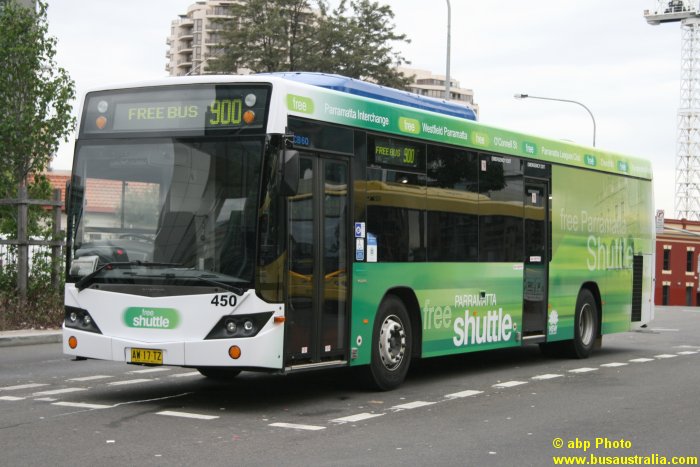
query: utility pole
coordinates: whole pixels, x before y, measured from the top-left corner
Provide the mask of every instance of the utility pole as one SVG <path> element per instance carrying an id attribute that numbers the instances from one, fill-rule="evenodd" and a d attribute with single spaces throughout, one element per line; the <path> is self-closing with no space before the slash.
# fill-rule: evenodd
<path id="1" fill-rule="evenodd" d="M 450 49 L 451 45 L 451 11 L 450 0 L 446 0 L 447 4 L 448 19 L 447 24 L 447 44 L 446 51 L 447 49 L 446 64 L 446 69 L 445 92 L 445 99 L 450 101 L 450 57 L 451 53 Z"/>

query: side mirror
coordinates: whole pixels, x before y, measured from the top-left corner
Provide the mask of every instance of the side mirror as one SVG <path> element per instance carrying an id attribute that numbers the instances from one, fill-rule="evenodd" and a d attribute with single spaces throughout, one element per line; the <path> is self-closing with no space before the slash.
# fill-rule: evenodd
<path id="1" fill-rule="evenodd" d="M 280 191 L 283 196 L 292 196 L 298 193 L 299 175 L 299 153 L 295 150 L 284 149 L 280 151 L 281 183 Z"/>

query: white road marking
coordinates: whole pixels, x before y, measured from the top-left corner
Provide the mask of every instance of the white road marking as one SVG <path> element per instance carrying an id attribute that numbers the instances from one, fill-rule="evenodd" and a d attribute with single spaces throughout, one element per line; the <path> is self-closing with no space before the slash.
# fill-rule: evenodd
<path id="1" fill-rule="evenodd" d="M 542 375 L 538 375 L 531 378 L 531 379 L 536 380 L 547 380 L 556 378 L 565 376 L 561 374 L 544 374 Z"/>
<path id="2" fill-rule="evenodd" d="M 696 354 L 699 352 L 697 351 L 680 351 L 682 352 L 677 352 L 678 355 L 691 355 Z"/>
<path id="3" fill-rule="evenodd" d="M 340 423 L 350 423 L 357 422 L 385 415 L 384 413 L 361 413 L 359 414 L 353 415 L 330 420 L 331 422 Z"/>
<path id="4" fill-rule="evenodd" d="M 316 431 L 325 429 L 326 427 L 322 426 L 304 425 L 300 424 L 282 423 L 275 423 L 269 424 L 269 426 L 283 428 L 298 429 L 303 430 Z"/>
<path id="5" fill-rule="evenodd" d="M 452 399 L 455 398 L 461 398 L 474 396 L 483 393 L 483 391 L 473 390 L 467 390 L 459 392 L 450 394 L 449 394 L 444 397 Z"/>
<path id="6" fill-rule="evenodd" d="M 583 368 L 571 369 L 573 370 L 568 370 L 568 372 L 573 373 L 585 373 L 595 371 L 597 371 L 597 368 L 581 367 Z"/>
<path id="7" fill-rule="evenodd" d="M 8 391 L 12 390 L 16 390 L 27 389 L 42 387 L 50 385 L 48 384 L 30 383 L 32 384 L 27 384 L 12 386 L 4 387 L 0 388 L 0 390 Z"/>
<path id="8" fill-rule="evenodd" d="M 108 385 L 113 386 L 119 386 L 123 385 L 136 384 L 145 382 L 154 381 L 154 379 L 135 379 L 131 380 L 117 381 L 108 383 Z"/>
<path id="9" fill-rule="evenodd" d="M 435 402 L 419 401 L 415 401 L 413 402 L 407 403 L 391 407 L 391 409 L 400 410 L 405 410 L 418 408 L 435 404 Z"/>
<path id="10" fill-rule="evenodd" d="M 679 355 L 671 354 L 658 354 L 660 355 L 655 355 L 655 358 L 661 359 L 665 359 L 674 358 L 678 356 Z"/>
<path id="11" fill-rule="evenodd" d="M 194 372 L 181 373 L 168 375 L 171 377 L 175 377 L 178 378 L 182 377 L 201 376 L 201 375 L 202 374 L 197 371 L 192 371 Z"/>
<path id="12" fill-rule="evenodd" d="M 110 405 L 94 404 L 62 401 L 60 402 L 55 402 L 51 405 L 79 408 L 94 409 L 103 409 L 110 408 L 114 407 Z"/>
<path id="13" fill-rule="evenodd" d="M 69 379 L 65 380 L 68 382 L 81 382 L 98 380 L 103 379 L 112 378 L 112 376 L 104 375 L 95 375 L 91 376 L 81 377 Z"/>
<path id="14" fill-rule="evenodd" d="M 162 367 L 159 367 L 155 368 L 150 368 L 138 370 L 129 371 L 128 373 L 131 374 L 138 374 L 153 373 L 158 372 L 169 371 L 172 369 Z"/>
<path id="15" fill-rule="evenodd" d="M 17 401 L 26 399 L 24 397 L 6 396 L 0 396 L 0 400 L 9 401 Z"/>
<path id="16" fill-rule="evenodd" d="M 183 412 L 173 411 L 162 411 L 155 414 L 169 416 L 186 418 L 193 419 L 208 420 L 212 420 L 220 418 L 219 416 L 216 416 L 199 414 Z"/>
<path id="17" fill-rule="evenodd" d="M 48 397 L 42 397 L 40 398 L 35 398 L 36 401 L 49 402 L 53 402 L 59 399 Z"/>
<path id="18" fill-rule="evenodd" d="M 679 332 L 679 329 L 661 328 L 649 328 L 649 331 L 669 332 Z"/>
<path id="19" fill-rule="evenodd" d="M 635 358 L 637 359 L 633 359 L 629 360 L 629 362 L 638 363 L 644 363 L 654 361 L 653 359 L 645 358 Z"/>
<path id="20" fill-rule="evenodd" d="M 599 365 L 602 367 L 619 367 L 628 365 L 628 363 L 614 362 L 610 363 L 603 364 Z"/>
<path id="21" fill-rule="evenodd" d="M 492 386 L 492 387 L 497 388 L 509 388 L 521 385 L 527 384 L 527 382 L 523 381 L 508 381 L 506 382 L 500 383 L 493 385 Z"/>
<path id="22" fill-rule="evenodd" d="M 68 393 L 77 392 L 88 390 L 85 388 L 63 388 L 65 389 L 60 389 L 45 391 L 37 392 L 31 395 L 33 397 L 37 397 L 62 394 Z"/>

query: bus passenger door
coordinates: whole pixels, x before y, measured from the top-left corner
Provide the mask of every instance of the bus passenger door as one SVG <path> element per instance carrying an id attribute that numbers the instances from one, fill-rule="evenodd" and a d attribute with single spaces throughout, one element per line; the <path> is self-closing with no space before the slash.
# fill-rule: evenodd
<path id="1" fill-rule="evenodd" d="M 524 341 L 543 341 L 546 334 L 548 295 L 548 280 L 549 250 L 548 245 L 549 227 L 549 195 L 547 182 L 525 178 L 524 255 L 523 312 L 522 334 Z"/>
<path id="2" fill-rule="evenodd" d="M 323 158 L 317 155 L 304 153 L 300 155 L 299 189 L 297 194 L 288 198 L 288 245 L 287 302 L 285 348 L 285 363 L 287 367 L 298 365 L 344 360 L 346 351 L 347 300 L 348 230 L 349 197 L 348 192 L 348 163 L 344 160 Z"/>

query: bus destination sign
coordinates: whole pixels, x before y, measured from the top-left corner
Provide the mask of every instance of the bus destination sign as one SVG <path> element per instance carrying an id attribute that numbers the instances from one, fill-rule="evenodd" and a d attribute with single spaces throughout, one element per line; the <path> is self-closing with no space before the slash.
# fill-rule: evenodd
<path id="1" fill-rule="evenodd" d="M 406 141 L 399 140 L 392 138 L 385 138 L 375 137 L 372 139 L 373 145 L 373 158 L 375 163 L 401 167 L 418 168 L 422 166 L 421 162 L 423 157 L 423 145 L 417 144 L 412 144 Z"/>
<path id="2" fill-rule="evenodd" d="M 269 86 L 258 86 L 206 85 L 204 86 L 170 87 L 150 89 L 93 93 L 89 94 L 81 128 L 81 133 L 93 135 L 99 134 L 161 132 L 177 132 L 200 133 L 213 130 L 249 129 L 260 128 L 264 126 L 268 104 Z"/>

